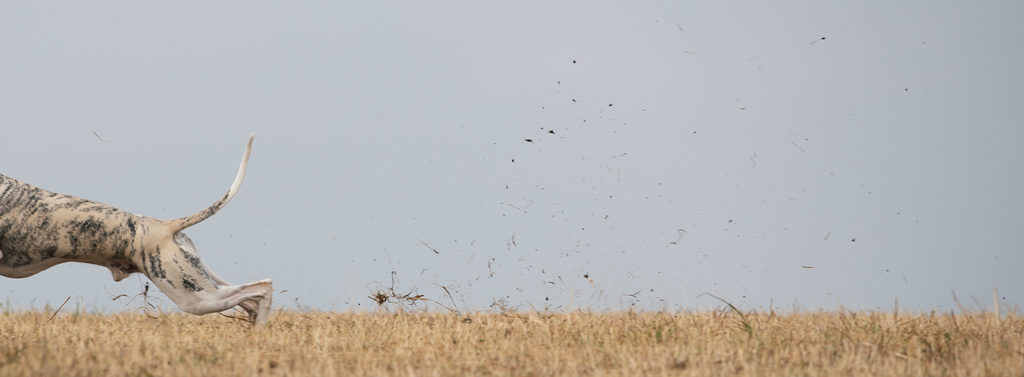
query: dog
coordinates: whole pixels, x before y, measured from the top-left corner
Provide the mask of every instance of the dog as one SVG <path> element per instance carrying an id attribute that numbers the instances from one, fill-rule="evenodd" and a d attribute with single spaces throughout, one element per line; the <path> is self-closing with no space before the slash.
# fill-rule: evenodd
<path id="1" fill-rule="evenodd" d="M 109 269 L 115 281 L 120 281 L 134 273 L 143 273 L 183 311 L 197 315 L 219 312 L 238 306 L 245 310 L 251 323 L 258 326 L 266 323 L 271 309 L 273 289 L 270 278 L 241 285 L 232 285 L 214 273 L 199 256 L 193 243 L 183 230 L 208 218 L 224 207 L 236 194 L 244 178 L 254 135 L 250 134 L 236 178 L 227 193 L 209 207 L 190 216 L 171 220 L 164 220 L 133 214 L 102 203 L 67 195 L 55 193 L 0 175 L 0 277 L 25 278 L 58 264 L 68 262 L 82 262 L 103 266 Z"/>

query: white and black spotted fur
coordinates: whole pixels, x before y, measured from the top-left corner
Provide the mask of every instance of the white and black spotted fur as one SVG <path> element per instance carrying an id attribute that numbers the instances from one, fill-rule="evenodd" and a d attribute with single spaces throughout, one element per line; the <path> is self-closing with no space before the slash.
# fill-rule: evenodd
<path id="1" fill-rule="evenodd" d="M 243 180 L 253 139 L 250 135 L 240 167 L 234 182 L 226 194 L 207 209 L 187 217 L 171 220 L 163 220 L 132 214 L 102 203 L 67 195 L 55 193 L 0 175 L 0 275 L 13 278 L 29 277 L 54 265 L 66 262 L 83 262 L 109 267 L 115 281 L 120 281 L 132 273 L 142 272 L 163 292 L 185 312 L 199 315 L 223 311 L 239 305 L 248 312 L 250 321 L 259 326 L 267 321 L 272 301 L 272 282 L 268 279 L 240 285 L 232 285 L 219 277 L 201 260 L 192 242 L 182 230 L 211 216 L 227 204 L 237 192 Z"/>

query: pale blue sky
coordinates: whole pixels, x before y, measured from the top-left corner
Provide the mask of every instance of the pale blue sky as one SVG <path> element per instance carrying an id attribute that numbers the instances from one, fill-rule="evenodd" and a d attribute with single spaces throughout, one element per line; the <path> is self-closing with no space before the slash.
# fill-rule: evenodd
<path id="1" fill-rule="evenodd" d="M 449 287 L 460 309 L 484 310 L 496 299 L 522 309 L 704 309 L 721 305 L 705 291 L 747 308 L 882 309 L 951 310 L 953 290 L 967 307 L 991 306 L 994 287 L 1007 309 L 1024 304 L 1024 204 L 1023 141 L 1024 3 L 1018 2 L 607 2 L 300 2 L 4 1 L 0 5 L 0 173 L 49 189 L 96 200 L 162 219 L 187 215 L 210 204 L 230 185 L 248 132 L 257 132 L 249 174 L 238 196 L 223 212 L 188 231 L 209 266 L 233 283 L 272 277 L 279 307 L 333 310 L 374 308 L 366 296 L 398 275 L 398 286 L 448 303 L 441 286 Z M 27 279 L 0 279 L 0 300 L 16 308 L 57 306 L 69 295 L 81 309 L 122 310 L 136 306 L 111 297 L 141 292 L 142 275 L 115 284 L 101 267 L 66 263 Z"/>

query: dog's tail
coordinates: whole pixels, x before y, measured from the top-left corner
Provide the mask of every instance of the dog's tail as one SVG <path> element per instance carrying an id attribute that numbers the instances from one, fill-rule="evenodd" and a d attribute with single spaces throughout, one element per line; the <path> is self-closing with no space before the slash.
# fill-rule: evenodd
<path id="1" fill-rule="evenodd" d="M 173 233 L 179 232 L 208 218 L 213 215 L 227 204 L 235 195 L 239 189 L 243 181 L 245 174 L 254 136 L 253 132 L 249 138 L 240 166 L 234 181 L 226 194 L 207 208 L 189 216 L 165 221 L 165 223 Z"/>

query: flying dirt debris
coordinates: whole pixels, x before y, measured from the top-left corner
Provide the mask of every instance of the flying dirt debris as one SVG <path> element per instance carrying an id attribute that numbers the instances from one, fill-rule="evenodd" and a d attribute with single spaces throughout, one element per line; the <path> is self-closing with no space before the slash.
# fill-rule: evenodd
<path id="1" fill-rule="evenodd" d="M 676 240 L 674 241 L 669 242 L 666 246 L 676 245 L 681 241 L 683 237 L 686 232 L 686 230 L 679 228 L 681 229 L 677 229 L 678 235 Z"/>
<path id="2" fill-rule="evenodd" d="M 438 250 L 428 245 L 425 241 L 418 239 L 419 242 L 424 246 L 431 250 L 436 254 L 440 254 Z"/>
<path id="3" fill-rule="evenodd" d="M 826 40 L 826 37 L 822 36 L 824 37 L 820 37 L 820 39 L 812 40 L 812 41 L 807 43 L 807 45 L 812 45 L 818 43 L 819 41 Z"/>
<path id="4" fill-rule="evenodd" d="M 94 131 L 93 133 L 96 138 L 101 141 L 105 143 L 109 143 L 111 142 L 101 137 L 98 133 L 99 132 Z"/>

